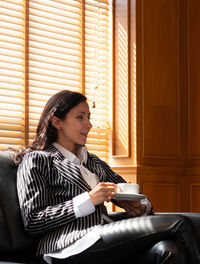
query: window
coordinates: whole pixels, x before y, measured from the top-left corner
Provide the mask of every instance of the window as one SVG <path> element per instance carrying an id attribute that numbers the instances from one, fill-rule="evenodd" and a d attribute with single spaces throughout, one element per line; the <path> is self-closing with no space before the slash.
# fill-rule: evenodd
<path id="1" fill-rule="evenodd" d="M 0 30 L 0 139 L 1 149 L 5 146 L 11 145 L 13 146 L 24 145 L 24 130 L 25 125 L 24 121 L 25 99 L 24 81 L 25 75 L 25 71 L 24 36 L 25 32 L 24 30 L 25 26 L 24 15 L 24 5 L 23 0 L 14 0 L 12 1 L 0 1 L 0 21 L 1 25 Z"/>
<path id="2" fill-rule="evenodd" d="M 3 149 L 8 146 L 27 146 L 33 139 L 40 114 L 45 104 L 49 97 L 58 91 L 66 89 L 82 92 L 87 96 L 90 107 L 93 127 L 88 138 L 87 146 L 89 150 L 106 160 L 108 156 L 109 115 L 110 111 L 109 99 L 110 87 L 110 45 L 111 41 L 110 26 L 110 5 L 108 0 L 87 0 L 83 1 L 79 0 L 6 0 L 8 1 L 0 0 L 0 62 L 1 66 L 0 91 L 0 148 Z"/>

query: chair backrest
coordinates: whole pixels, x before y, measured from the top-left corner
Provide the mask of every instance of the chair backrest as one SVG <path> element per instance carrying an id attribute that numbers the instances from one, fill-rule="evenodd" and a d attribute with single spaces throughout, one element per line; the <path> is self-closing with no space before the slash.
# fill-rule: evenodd
<path id="1" fill-rule="evenodd" d="M 36 249 L 36 241 L 30 238 L 26 233 L 24 229 L 23 222 L 21 216 L 18 200 L 16 184 L 16 175 L 17 167 L 14 163 L 10 154 L 6 152 L 0 152 L 0 259 L 24 259 L 27 257 L 31 259 L 35 255 Z"/>

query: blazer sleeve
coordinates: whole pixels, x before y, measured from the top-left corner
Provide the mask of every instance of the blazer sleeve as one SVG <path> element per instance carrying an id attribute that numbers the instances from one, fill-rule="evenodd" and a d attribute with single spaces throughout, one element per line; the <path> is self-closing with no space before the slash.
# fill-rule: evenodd
<path id="1" fill-rule="evenodd" d="M 90 165 L 91 168 L 89 169 L 92 169 L 92 167 L 97 167 L 97 170 L 95 171 L 94 172 L 98 174 L 101 174 L 101 170 L 103 170 L 105 172 L 106 178 L 105 177 L 104 181 L 112 182 L 117 184 L 118 183 L 126 183 L 126 180 L 118 174 L 112 170 L 108 164 L 104 161 L 97 157 L 96 155 L 89 153 L 90 160 L 91 158 L 93 162 Z"/>
<path id="2" fill-rule="evenodd" d="M 17 188 L 20 207 L 25 228 L 27 232 L 31 235 L 40 235 L 58 228 L 60 226 L 62 226 L 75 219 L 76 219 L 73 206 L 73 201 L 69 200 L 55 205 L 49 205 L 48 192 L 48 188 L 47 179 L 50 173 L 50 163 L 49 158 L 45 155 L 41 153 L 36 152 L 36 153 L 33 152 L 26 155 L 23 160 L 18 169 L 17 176 Z"/>
<path id="3" fill-rule="evenodd" d="M 125 179 L 124 179 L 110 168 L 110 166 L 105 162 L 97 157 L 96 155 L 90 154 L 90 157 L 93 159 L 94 163 L 99 164 L 101 168 L 105 171 L 106 175 L 106 181 L 112 182 L 117 184 L 118 183 L 126 183 Z M 110 200 L 116 205 L 120 207 L 121 207 L 120 203 L 116 200 L 114 199 Z M 149 199 L 148 200 L 151 207 L 150 210 L 151 211 L 147 214 L 149 215 L 153 214 L 153 207 Z"/>

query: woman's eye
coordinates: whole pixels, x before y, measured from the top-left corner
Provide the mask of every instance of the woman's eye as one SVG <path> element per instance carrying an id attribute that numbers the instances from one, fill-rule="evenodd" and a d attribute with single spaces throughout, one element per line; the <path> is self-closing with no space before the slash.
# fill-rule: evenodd
<path id="1" fill-rule="evenodd" d="M 78 119 L 83 120 L 84 117 L 81 115 L 82 116 L 77 116 Z"/>

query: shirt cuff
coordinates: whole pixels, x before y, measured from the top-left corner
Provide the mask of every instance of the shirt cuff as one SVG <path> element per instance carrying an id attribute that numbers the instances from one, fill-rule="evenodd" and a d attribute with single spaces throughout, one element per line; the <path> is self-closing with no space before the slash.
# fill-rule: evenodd
<path id="1" fill-rule="evenodd" d="M 141 204 L 142 204 L 146 206 L 146 213 L 145 211 L 144 215 L 148 215 L 150 213 L 152 206 L 150 201 L 146 198 L 147 199 L 143 199 L 141 200 Z"/>
<path id="2" fill-rule="evenodd" d="M 91 200 L 88 192 L 85 192 L 73 198 L 74 211 L 76 218 L 83 217 L 88 215 L 94 212 L 95 211 L 95 207 Z"/>

